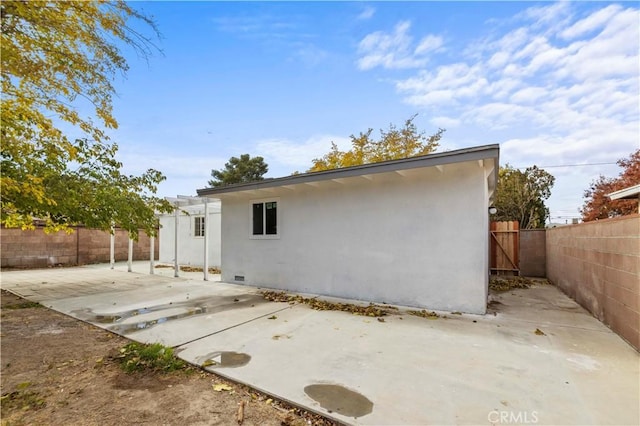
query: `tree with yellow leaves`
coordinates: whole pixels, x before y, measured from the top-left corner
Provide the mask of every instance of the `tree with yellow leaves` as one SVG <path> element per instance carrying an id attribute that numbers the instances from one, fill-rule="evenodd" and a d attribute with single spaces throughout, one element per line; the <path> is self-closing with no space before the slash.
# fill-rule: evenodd
<path id="1" fill-rule="evenodd" d="M 148 25 L 157 37 L 158 33 L 153 21 L 135 10 L 123 1 L 4 1 L 0 3 L 1 25 L 0 43 L 2 96 L 1 103 L 1 223 L 8 227 L 33 228 L 33 219 L 45 220 L 47 231 L 57 231 L 78 223 L 106 230 L 114 223 L 130 231 L 133 237 L 140 228 L 152 234 L 156 226 L 155 210 L 169 211 L 171 205 L 153 195 L 164 177 L 160 172 L 150 169 L 141 176 L 128 176 L 121 173 L 122 164 L 115 159 L 117 145 L 110 142 L 107 131 L 118 127 L 112 108 L 112 99 L 115 89 L 112 83 L 116 75 L 126 73 L 128 65 L 120 49 L 124 46 L 131 46 L 143 57 L 148 57 L 155 48 L 150 38 L 131 28 L 131 21 L 140 21 Z M 74 127 L 83 137 L 69 138 L 62 127 Z M 89 105 L 94 113 L 84 117 L 79 112 L 81 104 Z"/>
<path id="2" fill-rule="evenodd" d="M 441 129 L 431 136 L 426 136 L 424 132 L 419 132 L 414 122 L 417 114 L 404 121 L 404 127 L 398 128 L 391 123 L 388 130 L 380 130 L 380 139 L 376 140 L 372 138 L 373 129 L 369 128 L 366 132 L 362 132 L 357 136 L 351 135 L 352 150 L 346 151 L 340 151 L 335 143 L 332 143 L 331 151 L 320 158 L 313 160 L 313 166 L 307 171 L 312 172 L 346 167 L 429 154 L 437 148 L 445 130 Z"/>

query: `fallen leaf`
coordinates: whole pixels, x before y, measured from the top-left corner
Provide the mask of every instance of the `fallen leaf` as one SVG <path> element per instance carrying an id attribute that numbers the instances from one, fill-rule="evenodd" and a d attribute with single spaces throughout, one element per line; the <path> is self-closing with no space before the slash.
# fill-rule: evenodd
<path id="1" fill-rule="evenodd" d="M 277 319 L 277 316 L 273 315 L 269 317 L 266 319 L 273 320 Z"/>
<path id="2" fill-rule="evenodd" d="M 269 405 L 273 403 L 273 399 L 270 398 L 266 400 L 265 403 L 265 404 Z"/>
<path id="3" fill-rule="evenodd" d="M 376 319 L 380 322 L 385 322 L 385 319 L 381 317 L 380 317 Z"/>
<path id="4" fill-rule="evenodd" d="M 407 311 L 407 313 L 411 315 L 418 316 L 429 319 L 438 319 L 439 315 L 435 312 L 429 311 L 423 309 L 423 310 L 420 311 L 412 310 Z"/>
<path id="5" fill-rule="evenodd" d="M 536 329 L 534 332 L 536 335 L 542 335 L 540 336 L 547 335 L 544 332 L 537 328 Z"/>
<path id="6" fill-rule="evenodd" d="M 224 383 L 219 383 L 214 385 L 213 386 L 213 390 L 217 392 L 226 391 L 230 391 L 234 389 L 229 385 Z"/>
<path id="7" fill-rule="evenodd" d="M 217 365 L 217 362 L 211 359 L 207 359 L 202 363 L 202 367 L 212 366 L 213 365 Z"/>
<path id="8" fill-rule="evenodd" d="M 244 417 L 244 408 L 245 402 L 243 401 L 242 400 L 239 404 L 238 412 L 237 413 L 236 418 L 238 425 L 241 425 L 243 423 Z"/>
<path id="9" fill-rule="evenodd" d="M 297 295 L 290 295 L 284 292 L 279 292 L 265 291 L 261 293 L 266 300 L 277 302 L 289 302 L 290 304 L 299 303 L 306 304 L 313 309 L 322 311 L 329 310 L 350 312 L 357 315 L 376 317 L 387 315 L 389 309 L 398 310 L 394 307 L 371 304 L 368 306 L 362 306 L 344 303 L 335 303 L 313 298 L 307 298 Z"/>

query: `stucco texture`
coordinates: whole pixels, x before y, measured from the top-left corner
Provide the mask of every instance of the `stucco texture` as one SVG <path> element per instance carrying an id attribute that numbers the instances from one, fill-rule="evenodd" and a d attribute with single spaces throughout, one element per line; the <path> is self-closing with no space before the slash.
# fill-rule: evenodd
<path id="1" fill-rule="evenodd" d="M 434 309 L 484 314 L 486 307 L 488 264 L 488 223 L 487 166 L 475 161 L 364 176 L 241 192 L 222 197 L 222 280 L 237 283 L 236 276 L 244 276 L 244 284 Z M 251 203 L 255 200 L 278 200 L 279 239 L 250 239 Z"/>
<path id="2" fill-rule="evenodd" d="M 188 213 L 180 212 L 178 219 L 178 264 L 183 265 L 189 265 L 202 267 L 204 263 L 204 237 L 194 235 L 194 217 L 204 217 L 204 205 L 199 205 L 181 209 Z M 159 261 L 165 263 L 173 263 L 175 258 L 175 217 L 171 215 L 163 215 L 159 219 L 160 223 L 159 238 L 160 242 L 159 251 Z M 208 263 L 210 267 L 220 267 L 221 261 L 220 224 L 221 220 L 219 207 L 212 207 L 209 216 L 209 250 Z"/>

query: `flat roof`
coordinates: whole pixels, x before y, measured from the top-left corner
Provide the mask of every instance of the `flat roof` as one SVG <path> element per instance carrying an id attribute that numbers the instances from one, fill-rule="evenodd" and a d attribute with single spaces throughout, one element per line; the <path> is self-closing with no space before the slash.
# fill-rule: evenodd
<path id="1" fill-rule="evenodd" d="M 631 199 L 640 198 L 640 184 L 632 186 L 610 193 L 606 195 L 612 200 L 623 199 Z"/>
<path id="2" fill-rule="evenodd" d="M 300 174 L 277 178 L 271 178 L 255 182 L 236 184 L 212 188 L 197 189 L 198 196 L 207 196 L 251 190 L 255 190 L 297 184 L 381 173 L 418 168 L 438 166 L 448 164 L 491 159 L 499 160 L 499 144 L 492 144 L 444 152 L 374 163 L 329 170 Z M 497 170 L 493 177 L 497 180 Z"/>

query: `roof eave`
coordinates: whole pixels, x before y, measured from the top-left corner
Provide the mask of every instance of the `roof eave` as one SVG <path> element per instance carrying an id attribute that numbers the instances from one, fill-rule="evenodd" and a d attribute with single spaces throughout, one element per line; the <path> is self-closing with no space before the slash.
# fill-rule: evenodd
<path id="1" fill-rule="evenodd" d="M 606 195 L 612 200 L 625 199 L 634 199 L 640 197 L 640 184 L 632 186 L 610 193 Z"/>
<path id="2" fill-rule="evenodd" d="M 287 185 L 301 184 L 326 180 L 344 178 L 424 167 L 430 167 L 448 164 L 489 159 L 495 159 L 497 165 L 499 158 L 499 144 L 492 144 L 446 152 L 369 164 L 289 176 L 248 183 L 231 185 L 222 187 L 197 189 L 198 196 L 207 196 L 277 187 Z"/>

